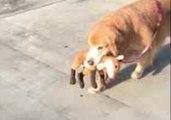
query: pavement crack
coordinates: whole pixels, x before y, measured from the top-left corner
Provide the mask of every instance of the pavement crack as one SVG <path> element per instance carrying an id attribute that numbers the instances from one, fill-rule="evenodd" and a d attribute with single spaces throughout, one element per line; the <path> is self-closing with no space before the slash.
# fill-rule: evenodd
<path id="1" fill-rule="evenodd" d="M 100 93 L 100 95 L 106 98 L 111 100 L 112 101 L 117 102 L 125 106 L 126 107 L 130 108 L 132 107 L 127 104 L 119 100 L 118 100 L 115 98 L 110 97 L 110 96 L 103 93 Z"/>

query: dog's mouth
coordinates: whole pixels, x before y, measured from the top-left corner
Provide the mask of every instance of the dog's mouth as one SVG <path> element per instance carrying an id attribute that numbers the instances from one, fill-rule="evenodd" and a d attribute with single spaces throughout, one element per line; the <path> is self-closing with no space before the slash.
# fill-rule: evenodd
<path id="1" fill-rule="evenodd" d="M 97 66 L 101 61 L 104 55 L 105 57 L 106 53 L 106 52 L 102 50 L 98 50 L 98 47 L 96 47 L 91 49 L 90 49 L 86 57 L 86 62 L 88 65 L 89 66 Z"/>

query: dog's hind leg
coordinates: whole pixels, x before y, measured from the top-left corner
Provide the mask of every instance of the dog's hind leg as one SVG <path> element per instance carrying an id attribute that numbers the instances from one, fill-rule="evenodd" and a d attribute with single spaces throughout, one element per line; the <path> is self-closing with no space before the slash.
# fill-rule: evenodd
<path id="1" fill-rule="evenodd" d="M 162 45 L 165 40 L 166 36 L 167 38 L 168 31 L 167 27 L 168 27 L 171 25 L 168 26 L 167 23 L 167 19 L 166 14 L 163 18 L 161 25 L 158 30 L 159 31 L 155 31 L 157 32 L 155 39 L 154 37 L 154 41 L 152 45 L 152 53 L 155 58 L 155 55 L 158 51 Z M 169 15 L 168 17 L 170 17 Z"/>

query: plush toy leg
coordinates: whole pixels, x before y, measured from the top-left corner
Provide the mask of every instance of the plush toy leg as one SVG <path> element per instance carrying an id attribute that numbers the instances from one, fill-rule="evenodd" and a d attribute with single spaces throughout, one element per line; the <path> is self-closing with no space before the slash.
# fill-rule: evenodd
<path id="1" fill-rule="evenodd" d="M 77 56 L 75 58 L 71 68 L 71 73 L 70 80 L 70 84 L 75 84 L 76 82 L 76 70 L 78 70 L 81 66 L 84 60 L 85 59 L 81 56 L 85 53 L 81 53 L 77 54 Z"/>
<path id="2" fill-rule="evenodd" d="M 78 80 L 80 87 L 80 88 L 84 88 L 85 84 L 84 86 L 84 78 L 83 80 L 84 76 L 83 72 L 79 72 L 81 73 L 78 73 Z"/>
<path id="3" fill-rule="evenodd" d="M 72 69 L 71 69 L 70 82 L 70 84 L 74 85 L 75 83 L 76 85 L 76 77 L 75 79 L 76 70 Z"/>
<path id="4" fill-rule="evenodd" d="M 72 65 L 70 75 L 70 84 L 74 85 L 75 83 L 76 85 L 76 70 L 82 65 L 78 63 L 76 59 Z"/>
<path id="5" fill-rule="evenodd" d="M 105 74 L 103 70 L 101 71 L 99 71 L 100 78 L 101 86 L 102 84 L 101 88 L 102 86 L 102 90 L 106 88 L 107 86 L 105 78 Z"/>
<path id="6" fill-rule="evenodd" d="M 91 85 L 93 88 L 97 88 L 96 77 L 96 70 L 92 71 L 91 70 L 90 77 L 90 81 Z"/>
<path id="7" fill-rule="evenodd" d="M 89 92 L 93 94 L 95 94 L 102 91 L 106 89 L 107 85 L 106 86 L 105 77 L 103 69 L 102 71 L 99 71 L 100 79 L 101 80 L 98 80 L 97 84 L 97 88 L 96 89 L 94 88 L 89 88 L 88 91 Z"/>
<path id="8" fill-rule="evenodd" d="M 77 76 L 78 78 L 80 88 L 84 88 L 85 84 L 84 83 L 84 76 L 90 73 L 91 77 L 91 81 L 95 81 L 95 76 L 94 78 L 95 74 L 94 76 L 95 73 L 94 72 L 89 70 L 90 69 L 83 68 L 83 69 L 80 73 L 79 72 Z"/>

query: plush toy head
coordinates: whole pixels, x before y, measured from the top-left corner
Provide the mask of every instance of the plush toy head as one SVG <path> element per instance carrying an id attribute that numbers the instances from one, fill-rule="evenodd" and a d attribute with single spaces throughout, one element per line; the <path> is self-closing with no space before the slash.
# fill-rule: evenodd
<path id="1" fill-rule="evenodd" d="M 124 58 L 124 55 L 118 55 L 117 57 L 109 56 L 104 57 L 102 61 L 103 62 L 100 62 L 97 66 L 97 70 L 104 70 L 105 69 L 109 78 L 110 79 L 114 79 L 116 75 L 120 69 L 121 62 Z"/>

